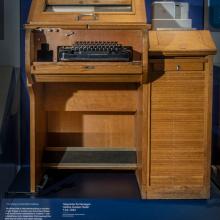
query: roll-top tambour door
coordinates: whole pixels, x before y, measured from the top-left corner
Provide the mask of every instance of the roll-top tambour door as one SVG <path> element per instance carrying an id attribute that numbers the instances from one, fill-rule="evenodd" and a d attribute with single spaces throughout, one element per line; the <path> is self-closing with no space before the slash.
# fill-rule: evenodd
<path id="1" fill-rule="evenodd" d="M 164 73 L 160 71 L 152 73 L 151 98 L 151 153 L 150 182 L 150 186 L 156 187 L 159 186 L 168 187 L 181 186 L 189 186 L 202 187 L 204 179 L 205 148 L 204 147 L 205 125 L 205 72 L 201 71 L 168 71 Z"/>

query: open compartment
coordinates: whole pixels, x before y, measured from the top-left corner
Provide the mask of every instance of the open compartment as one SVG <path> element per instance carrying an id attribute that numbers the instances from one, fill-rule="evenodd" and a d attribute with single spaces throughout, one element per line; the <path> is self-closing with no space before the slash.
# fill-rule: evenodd
<path id="1" fill-rule="evenodd" d="M 36 133 L 36 137 L 39 141 L 37 150 L 42 149 L 41 153 L 41 162 L 44 168 L 67 169 L 99 169 L 136 170 L 138 165 L 137 152 L 139 137 L 137 133 L 140 119 L 138 108 L 138 104 L 139 84 L 131 83 L 103 83 L 90 83 L 86 84 L 76 83 L 50 83 L 45 84 L 41 83 L 41 91 L 43 95 L 41 98 L 41 114 L 38 120 L 43 122 L 40 129 L 40 133 Z"/>
<path id="2" fill-rule="evenodd" d="M 31 73 L 34 80 L 38 82 L 113 82 L 141 82 L 143 75 L 143 69 L 145 47 L 143 39 L 144 35 L 143 31 L 139 30 L 68 30 L 56 28 L 51 28 L 47 29 L 36 29 L 31 33 L 32 37 L 30 50 L 31 58 Z M 117 42 L 117 44 L 130 48 L 132 52 L 131 60 L 126 62 L 118 61 L 107 62 L 107 61 L 64 61 L 59 61 L 58 56 L 59 58 L 58 48 L 63 47 L 72 47 L 77 42 L 97 42 L 97 45 L 101 44 L 105 41 L 107 45 L 110 42 Z"/>
<path id="3" fill-rule="evenodd" d="M 97 45 L 103 42 L 116 42 L 123 46 L 127 46 L 132 47 L 133 53 L 133 57 L 131 62 L 139 62 L 140 65 L 142 60 L 143 46 L 143 32 L 140 30 L 104 30 L 106 31 L 100 30 L 69 30 L 57 28 L 41 28 L 39 29 L 35 29 L 33 33 L 32 46 L 33 62 L 58 62 L 58 56 L 57 52 L 59 47 L 64 46 L 71 46 L 78 42 L 97 42 Z"/>

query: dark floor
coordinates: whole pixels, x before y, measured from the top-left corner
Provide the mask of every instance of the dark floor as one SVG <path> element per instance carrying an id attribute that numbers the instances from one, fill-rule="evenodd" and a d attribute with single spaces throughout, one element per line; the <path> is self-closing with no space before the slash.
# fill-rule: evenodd
<path id="1" fill-rule="evenodd" d="M 88 198 L 95 199 L 133 199 L 137 200 L 142 199 L 141 198 L 135 174 L 133 171 L 93 171 L 95 172 L 87 171 L 76 171 L 52 170 L 47 172 L 48 179 L 47 183 L 44 188 L 39 190 L 39 193 L 33 195 L 29 193 L 29 168 L 23 168 L 18 174 L 16 179 L 11 185 L 4 197 L 10 198 L 17 197 L 25 198 L 29 197 L 44 198 L 65 198 L 88 199 Z M 220 190 L 217 185 L 214 181 L 219 179 L 214 178 L 212 185 L 211 198 L 213 199 L 220 198 Z"/>
<path id="2" fill-rule="evenodd" d="M 197 220 L 220 220 L 220 189 L 213 183 L 212 185 L 211 200 L 141 200 L 135 176 L 133 172 L 85 172 L 60 171 L 52 172 L 48 172 L 49 178 L 46 188 L 38 195 L 25 194 L 28 190 L 29 182 L 28 169 L 23 169 L 12 186 L 10 188 L 9 193 L 4 197 L 8 200 L 2 200 L 7 202 L 12 201 L 16 203 L 20 203 L 29 202 L 27 203 L 38 202 L 43 207 L 50 207 L 54 217 L 51 219 L 64 219 L 61 217 L 61 208 L 63 203 L 87 203 L 91 204 L 91 208 L 87 209 L 85 217 L 77 217 L 74 219 L 109 220 L 127 220 L 131 219 L 144 220 Z M 20 191 L 20 194 L 15 194 L 14 191 Z"/>
<path id="3" fill-rule="evenodd" d="M 115 172 L 107 171 L 98 171 L 94 172 L 88 171 L 71 171 L 58 170 L 54 171 L 47 171 L 48 179 L 46 186 L 44 190 L 40 190 L 40 193 L 34 196 L 41 198 L 81 198 L 104 199 L 106 198 L 111 199 L 140 199 L 140 194 L 137 183 L 134 171 L 119 171 Z M 21 170 L 13 184 L 10 187 L 6 196 L 9 197 L 17 196 L 24 197 L 29 196 L 29 194 L 24 193 L 29 191 L 29 169 L 27 168 L 22 170 Z"/>

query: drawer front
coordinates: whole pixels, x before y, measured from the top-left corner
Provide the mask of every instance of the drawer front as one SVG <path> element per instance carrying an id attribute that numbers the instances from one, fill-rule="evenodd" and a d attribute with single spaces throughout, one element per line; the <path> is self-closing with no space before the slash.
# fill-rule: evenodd
<path id="1" fill-rule="evenodd" d="M 142 69 L 142 65 L 139 63 L 119 63 L 121 62 L 115 63 L 98 62 L 94 63 L 94 62 L 84 64 L 75 62 L 69 62 L 47 63 L 43 63 L 37 62 L 39 63 L 33 63 L 31 70 L 32 75 L 33 74 L 45 75 L 52 74 L 58 74 L 71 75 L 78 74 L 85 75 L 92 74 L 92 75 L 96 74 L 100 75 L 113 74 L 135 75 L 133 74 L 141 75 L 143 70 Z"/>
<path id="2" fill-rule="evenodd" d="M 150 61 L 152 70 L 156 72 L 161 71 L 204 71 L 205 64 L 205 60 L 203 59 L 199 60 L 201 59 L 167 59 L 163 60 L 152 60 Z"/>

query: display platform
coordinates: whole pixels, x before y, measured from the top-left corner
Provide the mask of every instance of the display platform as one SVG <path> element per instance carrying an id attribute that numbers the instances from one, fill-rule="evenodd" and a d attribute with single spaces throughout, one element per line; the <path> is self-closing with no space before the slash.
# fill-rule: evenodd
<path id="1" fill-rule="evenodd" d="M 186 220 L 184 219 L 192 220 L 196 219 L 205 220 L 211 219 L 218 220 L 220 213 L 220 191 L 213 182 L 211 186 L 211 199 L 207 200 L 141 200 L 136 181 L 135 175 L 130 172 L 124 173 L 114 173 L 98 172 L 94 174 L 86 172 L 76 172 L 72 173 L 56 172 L 57 175 L 54 176 L 50 172 L 48 184 L 41 194 L 28 194 L 29 188 L 29 168 L 22 168 L 15 181 L 11 186 L 9 192 L 2 201 L 0 215 L 0 219 L 4 219 L 3 213 L 9 216 L 12 211 L 17 212 L 16 210 L 23 210 L 19 213 L 25 212 L 29 208 L 29 215 L 32 215 L 31 219 L 36 220 L 33 216 L 34 211 L 36 216 L 40 215 L 45 217 L 42 219 L 64 219 L 73 218 L 77 220 L 86 219 L 104 220 L 138 219 L 136 220 L 148 219 L 161 220 L 162 215 L 164 220 Z M 55 182 L 57 178 L 60 182 Z M 96 190 L 93 189 L 96 184 Z"/>
<path id="2" fill-rule="evenodd" d="M 48 179 L 43 189 L 39 189 L 39 192 L 34 193 L 30 193 L 29 182 L 30 177 L 29 176 L 30 171 L 29 168 L 22 168 L 18 174 L 15 180 L 9 188 L 6 198 L 16 198 L 20 197 L 25 198 L 33 197 L 38 198 L 93 198 L 103 199 L 105 198 L 112 199 L 140 199 L 140 194 L 136 180 L 135 173 L 131 171 L 120 171 L 116 172 L 112 171 L 93 171 L 95 172 L 87 171 L 65 171 L 61 170 L 51 171 L 47 173 Z"/>
<path id="3" fill-rule="evenodd" d="M 97 175 L 91 176 L 92 175 L 87 173 L 79 174 L 69 175 L 69 181 L 75 182 L 74 187 L 69 187 L 68 184 L 60 192 L 57 187 L 47 196 L 36 198 L 29 196 L 14 195 L 13 198 L 7 197 L 2 200 L 1 213 L 0 217 L 4 218 L 3 213 L 8 213 L 7 217 L 9 217 L 13 210 L 17 215 L 16 210 L 23 210 L 19 213 L 25 213 L 28 208 L 29 210 L 29 215 L 31 215 L 33 220 L 36 219 L 32 216 L 35 211 L 35 218 L 39 215 L 44 216 L 44 219 L 66 219 L 70 218 L 88 220 L 86 219 L 104 220 L 138 219 L 136 220 L 148 219 L 161 220 L 161 215 L 163 220 L 186 220 L 184 219 L 192 220 L 196 219 L 205 220 L 211 219 L 214 220 L 218 220 L 220 213 L 220 190 L 212 183 L 211 199 L 207 200 L 143 200 L 136 198 L 123 198 L 115 200 L 111 198 L 119 196 L 121 190 L 125 192 L 130 184 L 132 185 L 135 178 L 128 174 L 126 183 L 124 182 L 125 176 L 122 175 L 115 186 L 120 186 L 119 182 L 121 181 L 121 185 L 120 190 L 113 192 L 110 191 L 114 185 L 112 182 L 108 182 L 108 175 L 105 174 L 99 175 L 103 177 L 102 182 L 106 180 L 106 184 L 101 187 L 106 189 L 105 199 L 100 197 L 100 192 L 96 191 L 93 191 L 93 197 L 88 200 L 88 196 L 91 196 L 91 188 L 92 184 L 100 184 L 97 178 Z M 24 174 L 29 172 L 24 172 L 20 177 L 19 185 L 28 186 L 27 179 Z M 133 191 L 130 195 L 134 195 L 137 193 Z M 82 185 L 84 179 L 87 184 Z M 78 197 L 80 193 L 82 197 Z M 113 174 L 109 174 L 110 177 Z M 21 180 L 23 177 L 23 183 Z"/>

